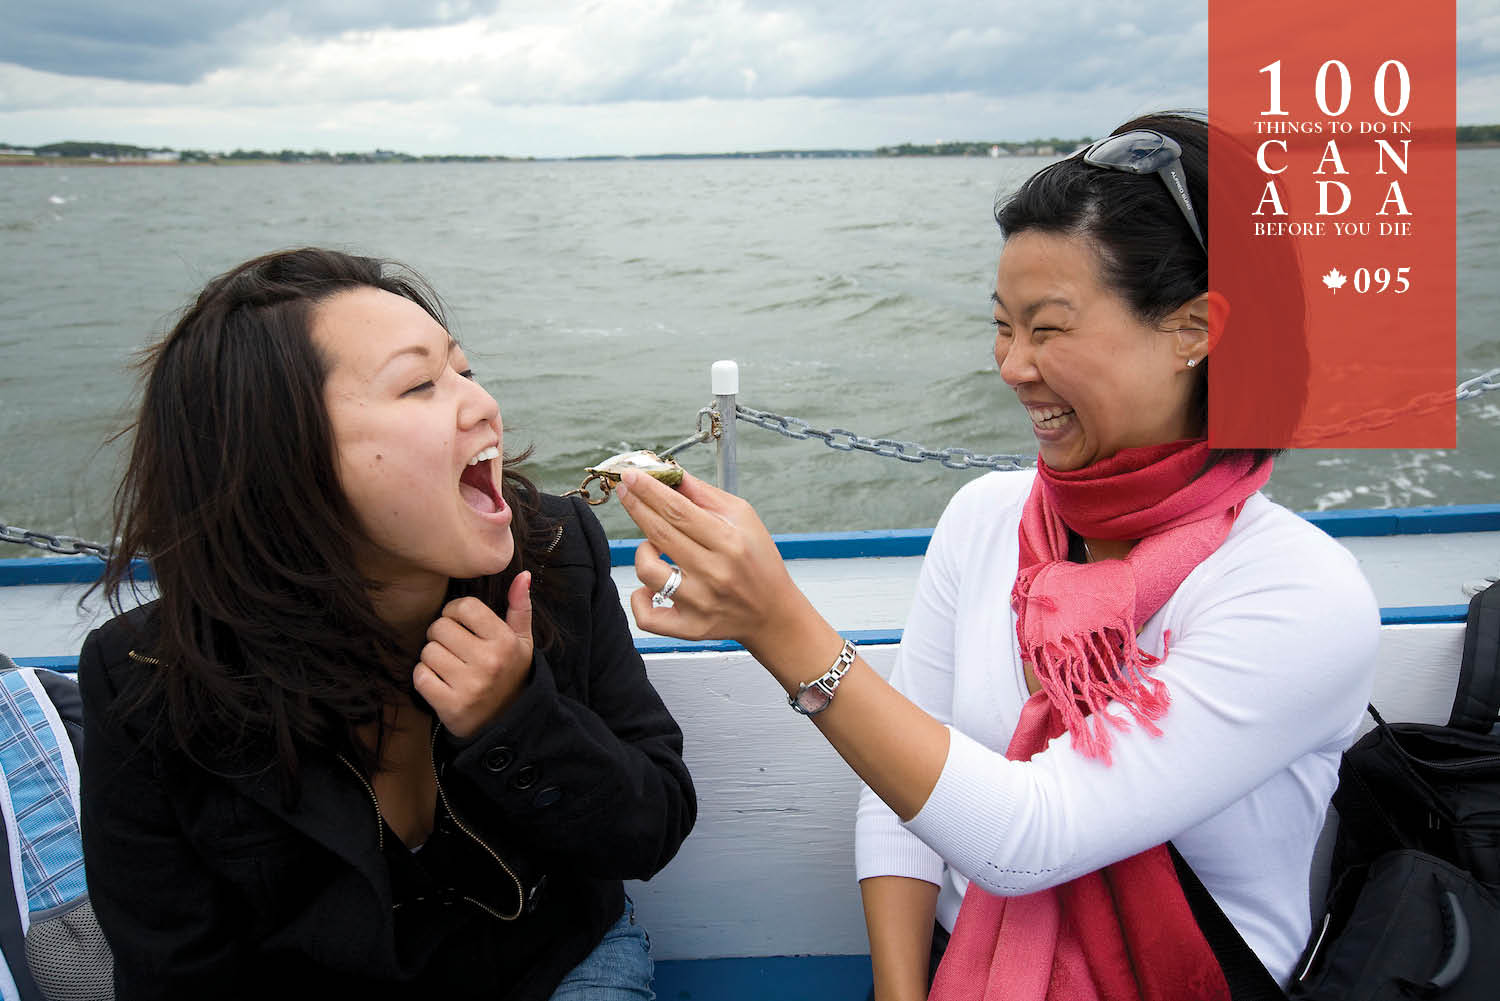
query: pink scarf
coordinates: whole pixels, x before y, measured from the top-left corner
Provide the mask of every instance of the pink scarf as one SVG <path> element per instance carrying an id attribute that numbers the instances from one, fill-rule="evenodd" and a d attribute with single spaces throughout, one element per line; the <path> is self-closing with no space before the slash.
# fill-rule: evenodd
<path id="1" fill-rule="evenodd" d="M 1206 443 L 1184 441 L 1126 450 L 1082 470 L 1057 473 L 1038 460 L 1038 475 L 1021 517 L 1019 573 L 1011 595 L 1022 657 L 1031 664 L 1042 689 L 1027 701 L 1005 756 L 1025 762 L 1066 730 L 1080 752 L 1109 764 L 1110 728 L 1127 730 L 1130 720 L 1107 711 L 1113 700 L 1153 736 L 1171 701 L 1164 684 L 1147 672 L 1161 660 L 1139 649 L 1135 635 L 1199 563 L 1220 546 L 1246 500 L 1270 478 L 1270 461 L 1253 470 L 1249 458 L 1233 457 L 1198 477 L 1209 452 Z M 997 897 L 971 882 L 930 996 L 937 1001 L 1229 1001 L 1229 989 L 1184 897 L 1166 846 L 1158 846 L 1060 886 L 1019 897 Z M 1069 528 L 1088 539 L 1140 539 L 1125 559 L 1078 565 L 1068 561 Z"/>

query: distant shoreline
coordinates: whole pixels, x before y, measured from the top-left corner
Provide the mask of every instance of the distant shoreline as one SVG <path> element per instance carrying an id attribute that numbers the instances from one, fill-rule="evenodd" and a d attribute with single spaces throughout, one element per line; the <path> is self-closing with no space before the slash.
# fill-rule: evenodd
<path id="1" fill-rule="evenodd" d="M 166 160 L 125 157 L 34 155 L 17 155 L 0 148 L 0 167 L 158 167 L 163 168 L 269 166 L 346 166 L 472 163 L 504 164 L 687 161 L 718 160 L 900 159 L 1000 159 L 1056 157 L 1066 153 L 1047 146 L 1044 151 L 1023 148 L 999 154 L 974 152 L 974 147 L 991 144 L 965 144 L 966 150 L 950 152 L 940 147 L 885 147 L 875 150 L 772 151 L 751 153 L 653 154 L 635 156 L 613 155 L 541 158 L 533 157 L 431 156 L 427 157 L 353 158 L 348 154 L 330 157 L 283 158 L 270 156 L 247 158 L 217 157 Z M 1460 140 L 1455 144 L 1458 149 L 1500 149 L 1500 140 Z"/>

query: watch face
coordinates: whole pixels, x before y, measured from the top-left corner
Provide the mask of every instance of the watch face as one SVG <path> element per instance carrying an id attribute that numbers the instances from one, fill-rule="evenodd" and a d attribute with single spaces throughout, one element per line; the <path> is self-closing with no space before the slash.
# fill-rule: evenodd
<path id="1" fill-rule="evenodd" d="M 833 697 L 818 685 L 809 685 L 801 689 L 795 698 L 796 705 L 804 713 L 810 715 L 820 712 L 828 707 Z"/>

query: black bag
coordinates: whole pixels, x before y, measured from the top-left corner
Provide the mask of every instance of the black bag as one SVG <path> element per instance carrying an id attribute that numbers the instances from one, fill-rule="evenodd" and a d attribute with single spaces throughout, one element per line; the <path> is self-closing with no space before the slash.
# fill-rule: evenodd
<path id="1" fill-rule="evenodd" d="M 1465 654 L 1449 726 L 1387 722 L 1370 706 L 1377 727 L 1345 752 L 1333 804 L 1340 815 L 1327 912 L 1298 968 L 1290 997 L 1312 1001 L 1373 1001 L 1404 998 L 1488 1001 L 1500 998 L 1500 734 L 1494 731 L 1500 708 L 1500 586 L 1492 586 L 1471 601 L 1466 633 Z"/>
<path id="2" fill-rule="evenodd" d="M 1321 954 L 1316 948 L 1303 966 L 1312 965 L 1305 978 L 1295 982 L 1291 998 L 1325 1001 L 1392 1001 L 1409 998 L 1432 998 L 1447 1001 L 1493 1001 L 1500 993 L 1500 889 L 1480 883 L 1469 873 L 1429 854 L 1410 849 L 1385 853 L 1365 868 L 1350 871 L 1333 892 L 1330 915 L 1343 914 L 1340 928 L 1330 916 Z"/>

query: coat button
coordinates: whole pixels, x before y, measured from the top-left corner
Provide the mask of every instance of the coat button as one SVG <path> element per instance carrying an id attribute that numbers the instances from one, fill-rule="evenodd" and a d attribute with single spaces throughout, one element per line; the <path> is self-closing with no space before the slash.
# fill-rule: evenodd
<path id="1" fill-rule="evenodd" d="M 513 750 L 504 746 L 496 746 L 488 750 L 483 757 L 483 764 L 489 770 L 496 773 L 502 772 L 511 766 L 515 758 Z"/>
<path id="2" fill-rule="evenodd" d="M 514 788 L 518 790 L 525 790 L 531 788 L 538 781 L 538 773 L 534 766 L 526 765 L 519 769 L 513 781 Z"/>
<path id="3" fill-rule="evenodd" d="M 539 791 L 533 799 L 533 805 L 537 808 L 545 808 L 557 803 L 562 797 L 562 792 L 558 787 L 550 786 Z"/>

